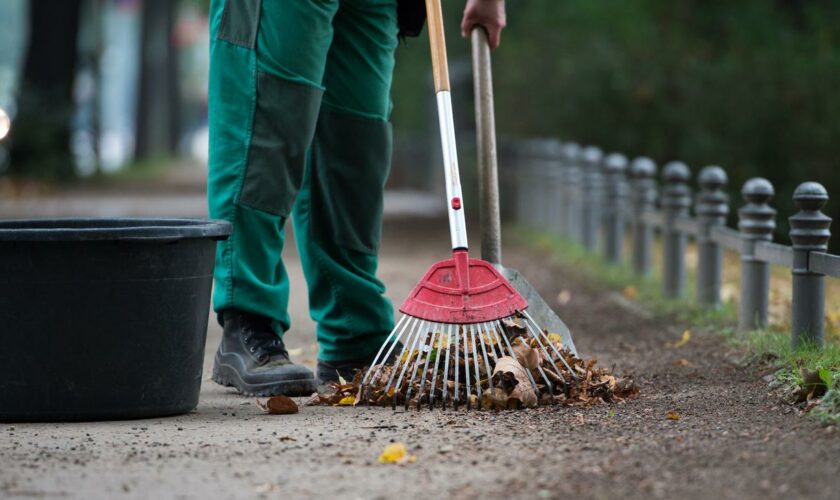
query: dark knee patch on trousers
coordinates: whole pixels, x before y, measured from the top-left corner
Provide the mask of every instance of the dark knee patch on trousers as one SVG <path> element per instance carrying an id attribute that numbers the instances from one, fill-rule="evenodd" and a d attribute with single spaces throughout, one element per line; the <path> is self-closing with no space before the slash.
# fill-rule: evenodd
<path id="1" fill-rule="evenodd" d="M 383 120 L 368 119 L 322 109 L 319 118 L 313 143 L 310 180 L 312 193 L 311 214 L 311 230 L 314 237 L 332 242 L 345 248 L 368 254 L 377 254 L 380 244 L 384 197 L 384 186 L 390 172 L 392 147 L 392 132 L 390 123 Z"/>
<path id="2" fill-rule="evenodd" d="M 312 140 L 323 91 L 314 87 L 295 83 L 263 72 L 257 72 L 257 98 L 245 176 L 239 196 L 239 203 L 260 210 L 285 217 L 289 216 L 302 181 L 307 149 Z"/>
<path id="3" fill-rule="evenodd" d="M 255 48 L 261 10 L 262 0 L 226 0 L 218 33 L 218 39 L 226 41 L 233 44 L 253 49 Z"/>

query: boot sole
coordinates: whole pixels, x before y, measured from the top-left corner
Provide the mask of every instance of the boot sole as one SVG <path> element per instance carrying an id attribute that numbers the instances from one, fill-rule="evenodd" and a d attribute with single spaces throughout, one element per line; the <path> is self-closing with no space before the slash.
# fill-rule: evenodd
<path id="1" fill-rule="evenodd" d="M 263 397 L 280 395 L 291 396 L 309 396 L 317 391 L 317 383 L 315 379 L 311 378 L 292 380 L 288 380 L 258 384 L 251 384 L 243 381 L 236 370 L 232 366 L 217 362 L 214 365 L 212 376 L 212 380 L 220 385 L 234 388 L 243 395 L 248 396 Z"/>

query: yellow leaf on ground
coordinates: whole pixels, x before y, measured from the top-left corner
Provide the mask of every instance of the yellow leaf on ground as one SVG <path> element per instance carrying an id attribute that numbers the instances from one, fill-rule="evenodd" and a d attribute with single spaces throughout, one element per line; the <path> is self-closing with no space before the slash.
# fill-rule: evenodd
<path id="1" fill-rule="evenodd" d="M 561 345 L 562 347 L 562 337 L 560 334 L 554 333 L 548 333 L 548 338 L 551 343 L 556 343 Z"/>
<path id="2" fill-rule="evenodd" d="M 689 366 L 690 362 L 686 359 L 685 358 L 681 358 L 676 360 L 672 363 L 675 366 Z"/>
<path id="3" fill-rule="evenodd" d="M 678 348 L 682 347 L 689 343 L 689 342 L 691 338 L 691 333 L 689 330 L 685 330 L 682 335 L 681 340 L 677 342 L 673 345 L 673 347 Z"/>
<path id="4" fill-rule="evenodd" d="M 392 443 L 386 447 L 380 455 L 378 459 L 380 463 L 387 464 L 398 463 L 396 464 L 413 463 L 417 460 L 415 455 L 409 455 L 405 444 L 401 443 Z"/>
<path id="5" fill-rule="evenodd" d="M 354 405 L 356 401 L 355 396 L 350 395 L 342 398 L 338 403 L 339 406 L 350 406 Z"/>
<path id="6" fill-rule="evenodd" d="M 666 419 L 670 420 L 675 421 L 679 420 L 681 418 L 679 414 L 675 411 L 670 411 L 666 413 Z"/>
<path id="7" fill-rule="evenodd" d="M 638 290 L 636 287 L 632 286 L 626 286 L 623 290 L 623 294 L 625 298 L 632 300 L 637 298 L 638 296 Z"/>

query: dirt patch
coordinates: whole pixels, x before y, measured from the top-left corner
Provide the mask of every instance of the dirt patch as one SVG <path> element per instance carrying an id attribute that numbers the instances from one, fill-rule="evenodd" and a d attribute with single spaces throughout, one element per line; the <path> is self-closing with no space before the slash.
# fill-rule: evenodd
<path id="1" fill-rule="evenodd" d="M 579 408 L 557 407 L 501 412 L 406 411 L 377 408 L 304 407 L 295 415 L 267 415 L 248 399 L 205 380 L 198 410 L 177 418 L 86 424 L 0 425 L 0 497 L 161 497 L 250 498 L 255 497 L 446 498 L 676 498 L 835 498 L 840 485 L 837 468 L 840 446 L 838 435 L 770 399 L 758 374 L 734 364 L 721 339 L 695 333 L 682 347 L 673 347 L 682 338 L 682 325 L 668 324 L 623 305 L 570 269 L 555 265 L 542 267 L 549 259 L 521 247 L 505 248 L 506 263 L 521 270 L 552 303 L 565 290 L 557 310 L 572 330 L 579 351 L 624 374 L 632 374 L 641 386 L 641 397 L 621 404 Z M 380 272 L 397 304 L 434 260 L 448 256 L 446 222 L 408 221 L 387 224 Z M 288 262 L 293 278 L 293 331 L 287 336 L 289 347 L 306 351 L 301 357 L 313 357 L 314 330 L 307 320 L 298 264 L 291 243 Z M 377 458 L 391 442 L 402 442 L 417 461 L 406 465 L 380 464 Z M 205 367 L 208 371 L 220 331 L 212 324 Z"/>

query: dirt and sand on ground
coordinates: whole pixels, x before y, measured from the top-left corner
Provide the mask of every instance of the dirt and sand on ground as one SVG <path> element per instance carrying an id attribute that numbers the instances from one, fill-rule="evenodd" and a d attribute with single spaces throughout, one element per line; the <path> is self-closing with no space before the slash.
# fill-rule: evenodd
<path id="1" fill-rule="evenodd" d="M 564 291 L 558 311 L 571 328 L 579 351 L 624 374 L 633 374 L 641 386 L 641 398 L 618 405 L 601 405 L 586 409 L 561 407 L 515 412 L 393 411 L 384 408 L 304 407 L 295 415 L 267 416 L 249 399 L 205 380 L 198 409 L 186 416 L 138 421 L 60 424 L 0 424 L 0 497 L 153 498 L 481 498 L 836 498 L 840 487 L 840 437 L 833 431 L 771 399 L 757 369 L 739 365 L 720 337 L 696 334 L 684 346 L 674 348 L 684 328 L 621 305 L 573 270 L 559 265 L 543 268 L 548 259 L 521 246 L 506 246 L 505 262 L 521 271 L 553 302 Z M 387 223 L 380 271 L 391 298 L 399 302 L 434 260 L 448 256 L 446 224 L 404 219 Z M 307 318 L 303 278 L 291 244 L 287 252 L 295 291 L 291 305 L 294 327 L 286 342 L 297 360 L 313 365 L 316 355 L 313 324 Z M 379 464 L 376 458 L 390 442 L 404 442 L 417 461 L 402 466 Z M 221 330 L 211 322 L 205 368 L 208 373 Z"/>

